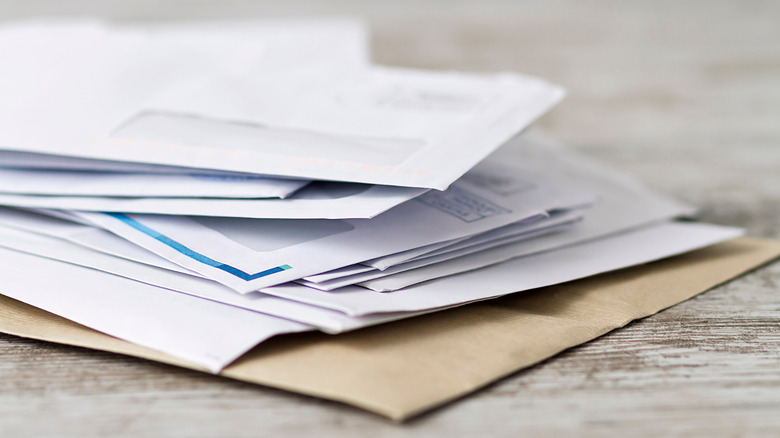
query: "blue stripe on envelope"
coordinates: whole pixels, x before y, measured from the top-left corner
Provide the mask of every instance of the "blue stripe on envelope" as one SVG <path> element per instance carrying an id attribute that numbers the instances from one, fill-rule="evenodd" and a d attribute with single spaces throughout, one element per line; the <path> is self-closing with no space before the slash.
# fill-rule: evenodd
<path id="1" fill-rule="evenodd" d="M 204 264 L 221 270 L 244 280 L 249 281 L 276 273 L 291 269 L 292 267 L 286 264 L 268 269 L 257 273 L 251 274 L 227 264 L 222 263 L 195 251 L 184 245 L 124 214 L 108 212 L 104 213 L 149 236 L 182 254 L 192 259 Z"/>

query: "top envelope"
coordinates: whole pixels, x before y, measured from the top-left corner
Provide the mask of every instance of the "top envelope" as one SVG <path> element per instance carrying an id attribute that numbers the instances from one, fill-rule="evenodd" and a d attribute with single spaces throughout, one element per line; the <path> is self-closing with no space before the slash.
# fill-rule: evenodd
<path id="1" fill-rule="evenodd" d="M 86 31 L 64 33 L 42 27 L 34 30 L 13 28 L 0 32 L 0 51 L 4 60 L 0 78 L 0 144 L 3 149 L 85 158 L 168 165 L 288 177 L 444 189 L 483 158 L 554 105 L 563 95 L 562 89 L 538 79 L 517 75 L 468 75 L 361 66 L 359 62 L 343 63 L 344 56 L 335 57 L 333 64 L 288 61 L 284 69 L 263 61 L 263 39 L 247 39 L 246 44 L 220 44 L 195 32 L 177 34 L 175 39 L 164 33 Z"/>

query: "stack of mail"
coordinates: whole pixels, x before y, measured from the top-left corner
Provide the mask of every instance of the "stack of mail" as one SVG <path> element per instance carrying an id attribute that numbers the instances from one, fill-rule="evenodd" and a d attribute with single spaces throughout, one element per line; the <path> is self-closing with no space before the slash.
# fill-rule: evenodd
<path id="1" fill-rule="evenodd" d="M 368 62 L 365 27 L 353 21 L 285 21 L 236 24 L 192 24 L 116 27 L 94 22 L 28 22 L 0 28 L 0 206 L 0 292 L 97 330 L 218 371 L 262 341 L 279 334 L 313 330 L 337 333 L 631 266 L 713 244 L 739 235 L 741 230 L 672 220 L 693 213 L 691 208 L 646 190 L 626 175 L 594 164 L 546 138 L 523 130 L 562 99 L 564 90 L 541 79 L 518 74 L 468 74 L 379 67 Z"/>

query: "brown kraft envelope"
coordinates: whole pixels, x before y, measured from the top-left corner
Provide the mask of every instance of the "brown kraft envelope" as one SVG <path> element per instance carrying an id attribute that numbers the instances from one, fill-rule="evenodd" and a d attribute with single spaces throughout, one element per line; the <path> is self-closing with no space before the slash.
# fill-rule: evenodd
<path id="1" fill-rule="evenodd" d="M 639 318 L 645 317 L 685 300 L 780 256 L 780 242 L 741 238 L 676 257 L 568 283 L 472 304 L 449 310 L 334 336 L 318 333 L 309 333 L 280 336 L 260 345 L 221 372 L 226 377 L 344 402 L 396 420 L 403 420 L 474 391 L 498 379 L 550 357 L 566 349 L 588 341 Z M 0 331 L 19 336 L 125 354 L 195 369 L 199 367 L 163 354 L 114 338 L 9 298 L 0 296 Z"/>

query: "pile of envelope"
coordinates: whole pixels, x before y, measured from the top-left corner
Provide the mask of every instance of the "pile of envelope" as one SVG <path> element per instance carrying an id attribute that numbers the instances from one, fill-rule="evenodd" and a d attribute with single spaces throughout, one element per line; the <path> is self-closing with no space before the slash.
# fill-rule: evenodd
<path id="1" fill-rule="evenodd" d="M 0 232 L 0 293 L 116 337 L 218 371 L 255 346 L 278 334 L 317 330 L 333 334 L 615 270 L 707 246 L 740 235 L 737 229 L 673 220 L 694 213 L 692 208 L 647 190 L 625 174 L 600 166 L 525 128 L 563 99 L 562 87 L 518 73 L 474 74 L 375 66 L 368 61 L 366 30 L 359 22 L 333 21 L 112 26 L 97 22 L 31 22 L 8 24 L 0 28 Z"/>

